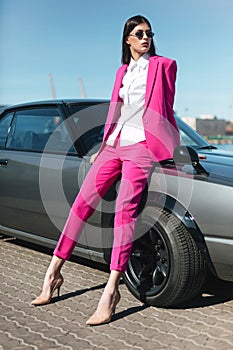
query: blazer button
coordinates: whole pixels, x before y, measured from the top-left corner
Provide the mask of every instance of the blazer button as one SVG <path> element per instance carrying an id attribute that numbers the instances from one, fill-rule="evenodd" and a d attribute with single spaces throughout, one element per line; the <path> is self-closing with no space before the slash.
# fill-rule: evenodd
<path id="1" fill-rule="evenodd" d="M 143 119 L 143 121 L 145 124 L 149 121 L 147 119 Z"/>

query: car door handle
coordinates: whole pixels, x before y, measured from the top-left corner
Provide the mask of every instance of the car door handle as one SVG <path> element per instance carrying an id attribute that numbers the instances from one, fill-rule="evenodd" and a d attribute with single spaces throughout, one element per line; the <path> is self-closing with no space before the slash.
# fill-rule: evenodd
<path id="1" fill-rule="evenodd" d="M 6 159 L 0 159 L 0 166 L 6 166 L 8 164 L 8 160 Z"/>

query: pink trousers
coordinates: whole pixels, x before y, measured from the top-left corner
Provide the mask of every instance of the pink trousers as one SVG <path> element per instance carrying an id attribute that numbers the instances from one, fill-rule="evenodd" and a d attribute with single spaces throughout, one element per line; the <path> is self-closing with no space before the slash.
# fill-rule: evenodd
<path id="1" fill-rule="evenodd" d="M 125 272 L 133 245 L 135 224 L 137 218 L 138 208 L 143 190 L 145 187 L 153 165 L 153 162 L 146 145 L 146 141 L 127 146 L 120 146 L 118 141 L 116 147 L 106 146 L 91 167 L 79 192 L 73 204 L 64 228 L 54 252 L 55 255 L 65 260 L 69 259 L 72 252 L 79 238 L 87 220 L 93 213 L 100 201 L 117 178 L 121 173 L 121 179 L 116 202 L 114 225 L 114 237 L 111 260 L 110 269 Z"/>

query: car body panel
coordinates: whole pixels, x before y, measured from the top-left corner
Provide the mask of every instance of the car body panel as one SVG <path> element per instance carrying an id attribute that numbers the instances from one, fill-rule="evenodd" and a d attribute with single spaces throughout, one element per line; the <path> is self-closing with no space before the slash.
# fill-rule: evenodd
<path id="1" fill-rule="evenodd" d="M 226 279 L 227 273 L 221 266 L 221 261 L 225 265 L 232 266 L 233 260 L 233 232 L 232 225 L 233 209 L 232 205 L 233 191 L 233 187 L 223 185 L 210 182 L 206 180 L 197 180 L 193 175 L 183 176 L 185 174 L 179 174 L 179 176 L 170 175 L 159 172 L 153 174 L 149 190 L 154 193 L 166 195 L 160 205 L 166 207 L 167 197 L 172 198 L 175 204 L 172 209 L 173 214 L 180 216 L 180 205 L 184 208 L 182 220 L 188 211 L 190 217 L 195 223 L 204 236 L 206 245 L 209 251 L 210 259 L 214 264 L 217 275 L 222 278 Z M 229 268 L 230 275 L 228 275 L 227 279 L 233 280 L 232 268 Z M 227 241 L 229 245 L 228 250 L 223 250 L 219 247 L 225 247 Z M 222 276 L 222 271 L 226 272 Z M 221 255 L 224 254 L 224 260 Z"/>
<path id="2" fill-rule="evenodd" d="M 0 232 L 51 247 L 55 246 L 73 201 L 90 167 L 89 161 L 90 155 L 97 149 L 102 136 L 101 126 L 104 122 L 106 117 L 106 105 L 101 113 L 101 104 L 107 104 L 107 100 L 55 100 L 30 103 L 6 108 L 0 117 L 0 121 L 8 112 L 15 116 L 15 112 L 35 108 L 45 108 L 56 107 L 64 120 L 68 120 L 71 114 L 77 107 L 77 116 L 70 121 L 66 127 L 70 136 L 74 140 L 75 152 L 61 152 L 57 150 L 40 152 L 36 150 L 20 150 L 4 147 L 0 147 Z M 190 145 L 207 158 L 199 162 L 204 172 L 198 170 L 192 163 L 176 164 L 171 160 L 156 164 L 151 179 L 148 196 L 150 205 L 159 205 L 170 211 L 182 221 L 194 236 L 196 240 L 202 243 L 203 254 L 206 254 L 218 277 L 228 280 L 233 281 L 233 231 L 232 226 L 233 170 L 233 156 L 227 153 L 211 147 L 203 138 L 177 118 L 183 144 Z M 113 232 L 112 221 L 114 214 L 115 189 L 112 188 L 88 221 L 74 254 L 96 261 L 105 262 L 105 251 L 112 239 Z M 87 146 L 92 136 L 88 128 L 100 133 L 96 143 L 92 143 L 92 147 Z M 5 133 L 11 133 L 10 127 L 1 134 L 1 141 Z M 86 138 L 79 137 L 87 131 Z M 173 202 L 172 207 L 168 205 L 169 200 Z"/>

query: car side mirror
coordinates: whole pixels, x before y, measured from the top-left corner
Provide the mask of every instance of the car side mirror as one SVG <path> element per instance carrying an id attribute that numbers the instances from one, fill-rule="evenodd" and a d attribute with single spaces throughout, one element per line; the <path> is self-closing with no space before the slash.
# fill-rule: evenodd
<path id="1" fill-rule="evenodd" d="M 186 164 L 195 163 L 199 162 L 199 158 L 197 153 L 195 149 L 189 146 L 179 146 L 177 147 L 176 147 L 173 154 L 173 158 L 176 164 L 177 163 Z"/>
<path id="2" fill-rule="evenodd" d="M 188 164 L 192 164 L 193 168 L 194 167 L 198 174 L 201 174 L 206 173 L 204 174 L 208 175 L 208 173 L 203 167 L 200 163 L 200 160 L 198 154 L 194 148 L 190 146 L 186 146 L 182 145 L 175 148 L 173 154 L 173 159 L 176 165 L 177 164 L 184 164 L 182 165 Z"/>

